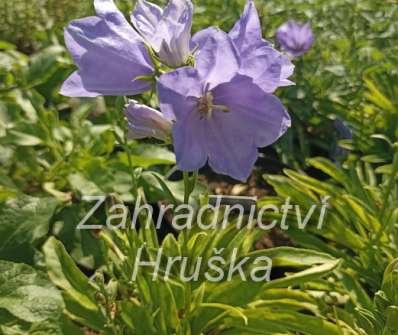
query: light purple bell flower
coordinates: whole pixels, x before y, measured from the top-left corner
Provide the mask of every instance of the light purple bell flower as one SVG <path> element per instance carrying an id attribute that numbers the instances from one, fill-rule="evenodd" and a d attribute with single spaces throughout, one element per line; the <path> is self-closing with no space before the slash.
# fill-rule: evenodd
<path id="1" fill-rule="evenodd" d="M 293 85 L 294 83 L 287 79 L 294 73 L 294 66 L 287 56 L 274 49 L 270 43 L 263 39 L 260 21 L 256 8 L 252 0 L 248 0 L 242 15 L 228 34 L 232 40 L 240 58 L 240 68 L 239 73 L 251 77 L 255 83 L 268 93 L 272 93 L 279 87 Z M 216 32 L 217 28 L 211 27 L 196 33 L 191 40 L 200 48 L 206 42 L 207 38 Z"/>
<path id="2" fill-rule="evenodd" d="M 220 30 L 209 35 L 196 56 L 195 68 L 189 67 L 183 67 L 161 76 L 158 81 L 158 94 L 161 110 L 166 118 L 176 117 L 173 127 L 173 143 L 179 168 L 184 171 L 196 171 L 208 162 L 211 168 L 219 173 L 225 174 L 242 181 L 246 180 L 250 174 L 258 156 L 258 148 L 270 145 L 278 139 L 287 129 L 290 125 L 290 118 L 279 99 L 263 90 L 252 78 L 239 72 L 241 67 L 239 54 L 231 37 Z"/>
<path id="3" fill-rule="evenodd" d="M 278 41 L 284 50 L 289 53 L 294 57 L 298 57 L 304 54 L 309 50 L 312 45 L 314 41 L 314 37 L 312 32 L 310 23 L 308 21 L 306 24 L 302 25 L 294 21 L 290 20 L 278 28 L 276 35 Z"/>
<path id="4" fill-rule="evenodd" d="M 191 30 L 192 24 L 193 6 L 191 0 L 171 0 L 164 10 L 156 5 L 144 0 L 138 0 L 135 8 L 131 16 L 132 23 L 158 55 L 161 61 L 171 67 L 177 67 L 185 65 L 191 53 L 190 43 L 191 39 Z"/>
<path id="5" fill-rule="evenodd" d="M 112 0 L 95 0 L 94 5 L 97 16 L 89 17 L 72 21 L 65 30 L 65 39 L 66 45 L 78 69 L 64 83 L 61 89 L 61 94 L 72 97 L 93 97 L 101 95 L 121 96 L 138 94 L 151 89 L 152 82 L 134 79 L 141 76 L 151 76 L 154 70 L 152 62 L 143 40 L 127 21 Z"/>
<path id="6" fill-rule="evenodd" d="M 160 112 L 147 106 L 140 104 L 131 99 L 125 111 L 128 122 L 129 130 L 128 136 L 133 139 L 140 139 L 150 137 L 158 139 L 162 141 L 167 141 L 171 139 L 172 129 L 174 118 L 173 114 L 170 119 Z"/>

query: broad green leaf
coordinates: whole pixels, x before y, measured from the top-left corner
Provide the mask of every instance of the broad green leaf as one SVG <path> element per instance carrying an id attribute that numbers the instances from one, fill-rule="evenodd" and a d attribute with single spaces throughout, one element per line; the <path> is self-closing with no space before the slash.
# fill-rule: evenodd
<path id="1" fill-rule="evenodd" d="M 28 265 L 15 263 L 4 261 L 0 261 L 0 316 L 2 313 L 2 309 L 8 311 L 13 317 L 13 324 L 15 328 L 24 329 L 29 329 L 25 333 L 21 332 L 19 334 L 61 334 L 58 323 L 64 307 L 64 303 L 60 292 L 54 287 L 45 274 L 37 271 Z M 44 329 L 48 329 L 47 333 L 45 333 Z M 50 327 L 53 331 L 49 331 Z"/>
<path id="2" fill-rule="evenodd" d="M 31 98 L 30 92 L 26 92 L 17 90 L 14 93 L 14 97 L 15 101 L 24 112 L 28 120 L 32 122 L 36 122 L 38 118 L 37 112 L 30 98 Z"/>
<path id="3" fill-rule="evenodd" d="M 158 165 L 173 165 L 176 163 L 174 154 L 166 148 L 158 145 L 141 144 L 134 146 L 131 150 L 131 159 L 134 166 L 139 167 L 147 168 L 151 166 Z M 127 153 L 120 153 L 119 156 L 121 160 L 128 164 L 127 157 Z"/>
<path id="4" fill-rule="evenodd" d="M 21 323 L 10 325 L 0 325 L 0 334 L 3 335 L 63 335 L 67 334 L 58 323 L 56 320 L 47 320 L 31 324 L 19 324 Z M 79 328 L 78 331 L 73 333 L 75 335 L 83 335 Z"/>
<path id="5" fill-rule="evenodd" d="M 34 86 L 44 82 L 53 74 L 54 74 L 58 67 L 58 63 L 61 59 L 62 53 L 64 52 L 64 48 L 60 46 L 51 46 L 33 55 L 30 59 L 30 64 L 29 69 L 27 75 L 27 80 L 31 86 Z"/>
<path id="6" fill-rule="evenodd" d="M 37 198 L 24 195 L 14 198 L 0 204 L 0 257 L 4 259 L 29 262 L 33 263 L 34 248 L 41 238 L 47 235 L 49 230 L 49 223 L 54 213 L 58 203 L 54 198 Z"/>
<path id="7" fill-rule="evenodd" d="M 73 189 L 79 192 L 83 195 L 91 195 L 96 196 L 103 195 L 104 193 L 95 183 L 87 179 L 83 174 L 79 173 L 74 173 L 68 176 L 69 183 L 71 184 L 72 189 Z"/>

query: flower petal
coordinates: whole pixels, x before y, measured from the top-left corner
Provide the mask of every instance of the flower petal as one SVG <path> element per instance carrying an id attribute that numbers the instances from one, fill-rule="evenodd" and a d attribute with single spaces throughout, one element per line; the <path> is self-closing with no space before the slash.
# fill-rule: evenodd
<path id="1" fill-rule="evenodd" d="M 245 181 L 251 173 L 258 156 L 257 147 L 264 146 L 272 143 L 278 137 L 274 134 L 280 131 L 280 125 L 272 119 L 275 116 L 267 112 L 267 98 L 270 98 L 271 104 L 275 103 L 276 98 L 266 93 L 256 85 L 252 83 L 251 79 L 245 76 L 237 75 L 228 83 L 221 84 L 213 90 L 214 99 L 214 103 L 224 105 L 229 108 L 229 112 L 213 111 L 213 116 L 209 121 L 209 131 L 207 135 L 209 155 L 209 165 L 217 172 L 228 175 L 238 180 Z"/>
<path id="2" fill-rule="evenodd" d="M 60 93 L 65 96 L 74 97 L 96 97 L 102 94 L 99 93 L 90 91 L 86 89 L 81 76 L 79 72 L 75 71 L 65 80 L 61 88 Z"/>
<path id="3" fill-rule="evenodd" d="M 135 139 L 139 139 L 148 137 L 152 137 L 164 141 L 171 136 L 172 126 L 173 125 L 172 120 L 166 118 L 163 114 L 156 110 L 144 105 L 140 104 L 131 99 L 125 111 L 126 116 L 128 120 L 129 130 L 129 137 Z"/>
<path id="4" fill-rule="evenodd" d="M 252 77 L 256 83 L 267 92 L 272 93 L 277 88 L 281 86 L 287 86 L 293 83 L 287 79 L 293 72 L 294 67 L 290 60 L 272 47 L 271 44 L 263 39 L 259 17 L 253 1 L 248 0 L 241 18 L 237 22 L 229 34 L 233 41 L 239 53 L 241 65 L 240 73 Z"/>
<path id="5" fill-rule="evenodd" d="M 131 20 L 133 24 L 136 28 L 143 36 L 143 37 L 149 41 L 151 40 L 156 30 L 158 24 L 162 17 L 163 11 L 160 7 L 148 1 L 144 0 L 138 0 L 134 10 L 131 15 Z"/>
<path id="6" fill-rule="evenodd" d="M 295 67 L 294 65 L 287 56 L 283 55 L 282 54 L 280 59 L 281 67 L 281 77 L 280 86 L 288 86 L 295 85 L 295 83 L 287 79 L 288 78 L 293 75 Z"/>
<path id="7" fill-rule="evenodd" d="M 245 6 L 244 12 L 240 18 L 229 33 L 229 35 L 232 39 L 236 47 L 241 54 L 243 54 L 251 49 L 256 48 L 259 43 L 268 43 L 262 39 L 262 33 L 260 21 L 255 5 L 253 0 L 248 0 Z"/>
<path id="8" fill-rule="evenodd" d="M 208 151 L 208 158 L 210 167 L 217 173 L 225 174 L 233 178 L 244 182 L 250 174 L 257 159 L 258 152 L 256 146 L 254 145 L 252 135 L 247 133 L 242 127 L 245 127 L 245 124 L 233 122 L 232 117 L 228 113 L 224 113 L 219 111 L 215 111 L 213 117 L 207 122 L 208 126 L 206 134 L 206 138 Z"/>
<path id="9" fill-rule="evenodd" d="M 157 25 L 153 36 L 150 40 L 150 43 L 154 50 L 158 53 L 160 58 L 168 65 L 173 67 L 177 67 L 185 64 L 190 54 L 190 47 L 193 7 L 191 0 L 170 0 L 170 1 L 163 13 L 162 17 Z"/>
<path id="10" fill-rule="evenodd" d="M 183 171 L 197 171 L 207 162 L 206 135 L 205 130 L 206 122 L 200 119 L 200 114 L 193 112 L 187 114 L 184 118 L 176 122 L 173 128 L 173 140 L 175 153 L 178 167 Z"/>
<path id="11" fill-rule="evenodd" d="M 138 94 L 150 89 L 152 83 L 133 79 L 139 76 L 151 75 L 153 71 L 152 63 L 142 40 L 117 9 L 113 2 L 109 0 L 95 0 L 95 6 L 99 17 L 89 17 L 73 21 L 69 25 L 65 30 L 65 42 L 79 70 L 73 74 L 65 83 L 61 89 L 61 94 L 68 96 L 126 95 Z"/>
<path id="12" fill-rule="evenodd" d="M 292 85 L 293 83 L 287 79 L 294 72 L 294 65 L 292 64 L 287 56 L 282 54 L 267 44 L 263 44 L 262 46 L 247 52 L 241 60 L 241 68 L 239 72 L 244 75 L 251 77 L 255 83 L 261 87 L 266 93 L 273 93 L 278 87 Z"/>
<path id="13" fill-rule="evenodd" d="M 215 104 L 219 104 L 227 106 L 231 112 L 221 114 L 223 121 L 223 127 L 230 129 L 237 125 L 242 129 L 234 134 L 240 138 L 248 137 L 252 139 L 252 143 L 257 147 L 264 147 L 270 145 L 286 132 L 291 123 L 290 118 L 284 107 L 278 98 L 263 91 L 258 85 L 254 84 L 251 78 L 237 74 L 229 83 L 221 84 L 213 90 L 214 100 Z"/>
<path id="14" fill-rule="evenodd" d="M 207 121 L 206 139 L 210 166 L 217 172 L 225 174 L 239 180 L 245 181 L 250 174 L 257 158 L 257 148 L 269 145 L 276 141 L 287 129 L 290 125 L 290 118 L 279 99 L 272 95 L 265 93 L 259 86 L 255 85 L 249 77 L 238 75 L 228 83 L 221 84 L 212 91 L 215 103 L 224 105 L 229 108 L 229 112 L 223 112 L 219 110 L 215 110 L 211 119 Z"/>
<path id="15" fill-rule="evenodd" d="M 194 109 L 197 105 L 197 99 L 202 95 L 203 89 L 198 73 L 194 68 L 188 67 L 184 67 L 169 73 L 163 75 L 159 78 L 157 86 L 160 109 L 165 116 L 169 118 L 175 115 L 176 119 L 182 119 Z"/>
<path id="16" fill-rule="evenodd" d="M 127 22 L 124 17 L 118 9 L 113 0 L 94 0 L 94 7 L 97 15 L 104 18 L 106 16 L 112 15 L 116 18 L 121 21 L 125 21 Z"/>
<path id="17" fill-rule="evenodd" d="M 237 52 L 231 39 L 225 32 L 219 30 L 208 37 L 202 48 L 199 51 L 196 56 L 196 61 L 195 66 L 199 74 L 206 82 L 209 86 L 210 89 L 224 82 L 228 82 L 231 78 L 235 76 L 239 69 L 239 60 Z"/>
<path id="18" fill-rule="evenodd" d="M 215 27 L 208 27 L 208 28 L 201 30 L 194 34 L 191 40 L 191 49 L 196 49 L 200 50 L 203 46 L 209 37 L 218 32 L 219 29 Z"/>

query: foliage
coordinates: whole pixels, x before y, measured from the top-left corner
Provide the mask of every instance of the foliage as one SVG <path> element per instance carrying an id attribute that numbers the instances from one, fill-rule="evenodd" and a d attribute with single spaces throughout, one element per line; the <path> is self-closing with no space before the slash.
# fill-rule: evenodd
<path id="1" fill-rule="evenodd" d="M 231 229 L 224 231 L 201 232 L 194 234 L 184 241 L 181 234 L 177 241 L 173 235 L 168 235 L 160 246 L 154 231 L 127 232 L 122 234 L 118 230 L 112 237 L 105 232 L 103 238 L 108 245 L 108 260 L 104 271 L 98 271 L 91 280 L 81 273 L 60 243 L 53 239 L 49 240 L 44 248 L 50 276 L 55 284 L 63 289 L 68 313 L 73 319 L 102 333 L 109 334 L 198 334 L 216 332 L 228 333 L 246 328 L 250 318 L 257 318 L 262 315 L 263 323 L 269 323 L 267 328 L 271 331 L 304 331 L 309 334 L 338 334 L 338 328 L 326 320 L 321 321 L 316 317 L 318 313 L 314 298 L 304 292 L 299 293 L 292 288 L 300 288 L 302 283 L 317 279 L 333 271 L 339 262 L 327 255 L 302 249 L 284 248 L 252 252 L 248 252 L 255 232 L 232 234 Z M 204 251 L 212 248 L 224 250 L 240 249 L 239 260 L 244 257 L 271 256 L 277 267 L 295 266 L 297 273 L 269 282 L 242 281 L 239 276 L 222 284 L 205 280 L 203 273 L 212 269 L 200 267 L 201 274 L 198 281 L 181 281 L 181 270 L 188 279 L 195 271 L 197 255 L 203 254 L 205 265 L 212 254 Z M 159 278 L 153 279 L 153 268 L 138 267 L 136 255 L 143 246 L 147 262 L 157 258 L 159 246 L 164 252 Z M 162 277 L 167 267 L 167 257 L 187 257 L 188 265 L 183 266 L 179 261 L 172 266 L 170 278 Z M 265 325 L 258 325 L 254 322 L 250 334 Z M 131 280 L 136 266 L 138 270 L 137 281 Z M 299 321 L 303 316 L 310 322 L 301 326 Z M 311 323 L 318 323 L 318 329 L 311 329 Z M 301 310 L 305 310 L 313 316 L 304 316 Z M 275 307 L 278 311 L 269 312 L 270 307 Z M 272 299 L 263 300 L 270 294 Z M 286 317 L 286 325 L 281 323 Z M 105 283 L 104 278 L 110 278 Z"/>
<path id="2" fill-rule="evenodd" d="M 76 334 L 79 334 L 79 330 L 74 327 L 62 318 L 62 312 L 64 307 L 64 303 L 60 292 L 53 286 L 45 275 L 24 264 L 18 264 L 0 260 L 0 334 L 8 335 L 15 334 L 37 334 L 42 335 L 47 334 L 62 335 L 64 330 L 72 331 L 77 330 Z"/>
<path id="3" fill-rule="evenodd" d="M 260 199 L 260 205 L 283 203 L 287 196 L 295 206 L 291 208 L 287 220 L 289 227 L 288 234 L 297 245 L 327 253 L 345 260 L 338 275 L 340 290 L 347 292 L 351 302 L 344 307 L 344 311 L 336 311 L 346 318 L 351 313 L 350 322 L 362 334 L 391 334 L 398 330 L 395 324 L 390 323 L 388 315 L 396 309 L 394 294 L 385 292 L 386 282 L 389 281 L 389 291 L 396 284 L 395 277 L 397 255 L 397 218 L 398 212 L 396 207 L 398 192 L 396 180 L 398 169 L 398 153 L 395 153 L 393 166 L 382 166 L 375 170 L 370 163 L 359 161 L 347 162 L 347 169 L 339 168 L 324 158 L 314 158 L 307 162 L 329 176 L 331 180 L 322 181 L 292 170 L 285 170 L 286 176 L 266 176 L 267 180 L 274 188 L 278 196 Z M 329 206 L 328 213 L 322 227 L 318 227 L 320 212 L 310 218 L 306 231 L 300 230 L 295 219 L 298 210 L 304 218 L 304 213 L 309 213 L 313 204 L 324 201 L 327 196 Z M 324 284 L 326 290 L 331 289 Z M 275 212 L 269 218 L 274 218 Z M 279 217 L 283 214 L 275 214 Z"/>

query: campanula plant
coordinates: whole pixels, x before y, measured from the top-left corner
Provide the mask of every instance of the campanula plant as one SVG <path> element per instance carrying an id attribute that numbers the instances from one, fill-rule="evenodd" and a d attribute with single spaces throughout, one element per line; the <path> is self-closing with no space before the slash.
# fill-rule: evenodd
<path id="1" fill-rule="evenodd" d="M 154 137 L 163 140 L 172 139 L 179 169 L 186 172 L 197 171 L 208 162 L 215 171 L 243 181 L 248 178 L 257 159 L 257 148 L 267 146 L 276 141 L 290 127 L 290 117 L 279 99 L 272 94 L 278 87 L 292 84 L 288 79 L 294 67 L 287 57 L 276 50 L 262 38 L 260 22 L 253 1 L 249 0 L 241 17 L 228 34 L 214 27 L 203 30 L 191 37 L 193 4 L 186 0 L 172 0 L 164 10 L 144 0 L 139 0 L 131 17 L 135 29 L 130 25 L 111 0 L 94 0 L 97 16 L 73 21 L 65 31 L 66 44 L 79 68 L 64 83 L 61 93 L 68 96 L 133 95 L 152 89 L 155 80 L 160 112 L 132 101 L 126 109 L 130 132 L 133 138 Z"/>

